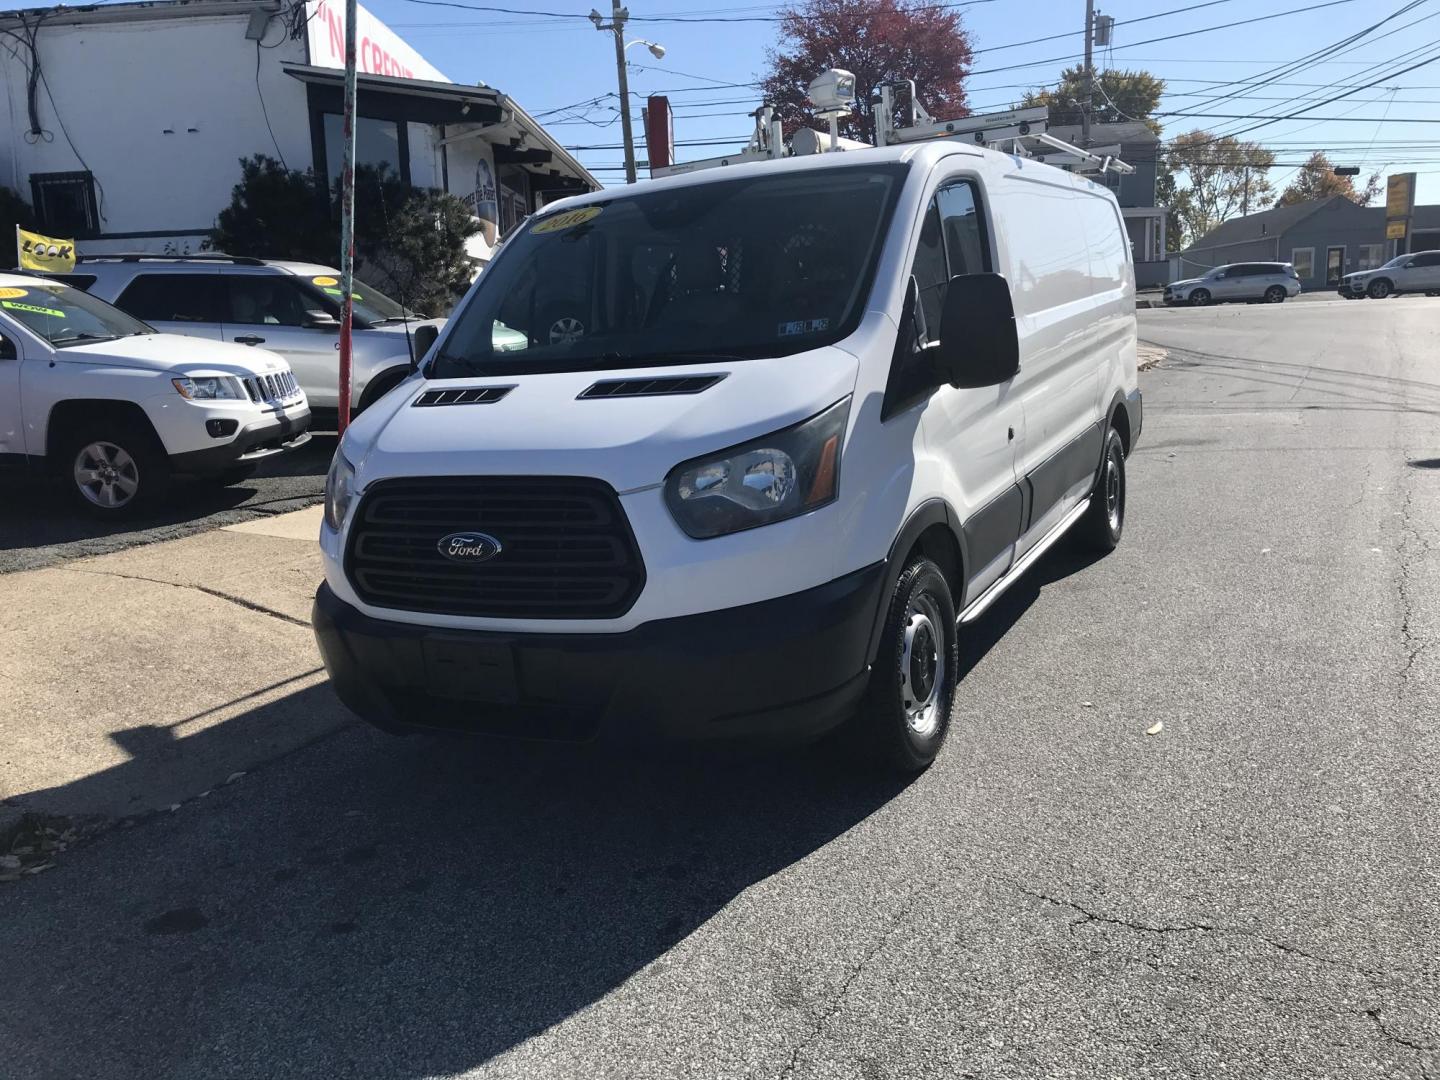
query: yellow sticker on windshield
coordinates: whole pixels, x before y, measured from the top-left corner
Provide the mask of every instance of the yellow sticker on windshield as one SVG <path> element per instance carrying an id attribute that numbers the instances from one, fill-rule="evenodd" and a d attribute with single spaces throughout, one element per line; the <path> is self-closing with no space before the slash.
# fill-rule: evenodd
<path id="1" fill-rule="evenodd" d="M 597 206 L 589 206 L 561 213 L 541 221 L 534 226 L 531 231 L 535 234 L 542 234 L 560 231 L 571 228 L 590 221 L 602 213 L 603 207 Z"/>
<path id="2" fill-rule="evenodd" d="M 23 288 L 0 288 L 0 299 L 17 299 L 22 298 L 28 295 L 29 291 Z"/>
<path id="3" fill-rule="evenodd" d="M 339 284 L 339 280 L 331 276 L 318 276 L 311 279 L 312 283 L 323 288 L 335 286 Z"/>
<path id="4" fill-rule="evenodd" d="M 0 300 L 0 307 L 11 310 L 43 315 L 59 319 L 65 317 L 64 311 L 29 304 L 19 303 L 7 300 Z"/>

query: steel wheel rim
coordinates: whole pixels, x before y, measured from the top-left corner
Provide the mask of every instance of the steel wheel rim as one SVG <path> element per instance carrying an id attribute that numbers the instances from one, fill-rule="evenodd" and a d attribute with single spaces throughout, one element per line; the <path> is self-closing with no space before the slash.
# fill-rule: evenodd
<path id="1" fill-rule="evenodd" d="M 1267 295 L 1268 302 L 1273 303 L 1279 303 L 1283 301 L 1284 297 L 1284 290 L 1277 286 L 1271 289 Z"/>
<path id="2" fill-rule="evenodd" d="M 549 330 L 550 344 L 568 344 L 583 339 L 585 331 L 583 323 L 573 317 L 563 317 L 554 321 Z"/>
<path id="3" fill-rule="evenodd" d="M 72 470 L 74 480 L 82 495 L 92 504 L 107 509 L 117 509 L 131 502 L 139 490 L 139 469 L 133 458 L 122 447 L 110 442 L 98 440 L 82 448 L 77 455 Z"/>
<path id="4" fill-rule="evenodd" d="M 944 622 L 938 602 L 928 593 L 922 593 L 913 599 L 907 611 L 906 624 L 903 629 L 900 661 L 900 696 L 908 728 L 918 736 L 927 737 L 934 734 L 941 722 L 941 703 L 945 694 L 947 674 L 942 653 L 945 639 L 942 632 Z"/>
<path id="5" fill-rule="evenodd" d="M 1107 455 L 1105 473 L 1105 500 L 1108 523 L 1112 533 L 1118 534 L 1121 527 L 1123 508 L 1123 491 L 1122 476 L 1119 464 L 1114 451 Z"/>
<path id="6" fill-rule="evenodd" d="M 1192 303 L 1198 306 L 1205 306 L 1209 303 L 1210 297 L 1207 291 L 1201 290 L 1191 296 Z"/>

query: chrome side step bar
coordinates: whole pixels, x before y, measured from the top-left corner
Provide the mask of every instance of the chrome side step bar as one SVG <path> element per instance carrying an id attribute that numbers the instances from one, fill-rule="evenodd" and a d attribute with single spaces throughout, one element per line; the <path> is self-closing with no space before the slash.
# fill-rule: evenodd
<path id="1" fill-rule="evenodd" d="M 961 624 L 972 622 L 980 617 L 994 602 L 1064 535 L 1073 524 L 1081 518 L 1089 506 L 1091 497 L 1087 497 L 1069 512 L 1029 551 L 1001 578 L 961 612 L 957 621 Z"/>

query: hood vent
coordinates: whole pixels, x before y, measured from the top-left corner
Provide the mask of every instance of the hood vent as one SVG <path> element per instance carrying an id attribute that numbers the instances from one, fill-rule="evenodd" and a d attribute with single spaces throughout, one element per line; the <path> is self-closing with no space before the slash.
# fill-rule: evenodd
<path id="1" fill-rule="evenodd" d="M 579 399 L 681 395 L 698 394 L 708 389 L 726 377 L 725 373 L 717 374 L 674 376 L 607 380 L 595 383 L 578 395 Z"/>
<path id="2" fill-rule="evenodd" d="M 515 388 L 514 386 L 488 386 L 468 388 L 424 391 L 413 403 L 413 407 L 432 407 L 456 405 L 492 404 L 499 401 Z"/>

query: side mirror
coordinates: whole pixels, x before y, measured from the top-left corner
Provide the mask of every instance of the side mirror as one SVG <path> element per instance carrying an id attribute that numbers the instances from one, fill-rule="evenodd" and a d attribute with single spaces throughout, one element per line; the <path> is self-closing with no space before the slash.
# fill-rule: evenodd
<path id="1" fill-rule="evenodd" d="M 13 360 L 17 359 L 17 353 L 15 345 L 13 341 L 7 337 L 0 336 L 0 360 Z"/>
<path id="2" fill-rule="evenodd" d="M 335 330 L 340 329 L 340 321 L 335 317 L 324 311 L 306 311 L 304 327 L 312 329 Z"/>
<path id="3" fill-rule="evenodd" d="M 938 378 L 956 388 L 976 388 L 999 385 L 1011 379 L 1019 370 L 1019 347 L 1012 299 L 1008 283 L 1002 275 L 990 272 L 955 276 L 948 283 L 941 321 L 941 332 L 935 364 Z"/>
<path id="4" fill-rule="evenodd" d="M 439 328 L 433 324 L 427 323 L 416 327 L 412 334 L 412 368 L 416 368 L 437 341 L 439 334 Z"/>

